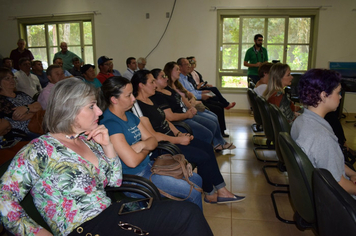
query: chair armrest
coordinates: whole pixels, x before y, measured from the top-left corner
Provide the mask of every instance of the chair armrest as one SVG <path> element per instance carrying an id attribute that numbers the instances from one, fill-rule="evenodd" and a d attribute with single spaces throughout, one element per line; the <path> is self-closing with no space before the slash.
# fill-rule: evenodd
<path id="1" fill-rule="evenodd" d="M 183 128 L 189 133 L 192 135 L 193 135 L 193 132 L 189 125 L 181 121 L 173 121 L 175 122 L 171 122 L 174 126 L 178 126 Z"/>

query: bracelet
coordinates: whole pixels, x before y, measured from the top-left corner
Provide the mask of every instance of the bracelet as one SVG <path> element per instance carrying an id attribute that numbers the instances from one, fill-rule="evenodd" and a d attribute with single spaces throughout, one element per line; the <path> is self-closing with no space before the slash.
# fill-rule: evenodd
<path id="1" fill-rule="evenodd" d="M 178 136 L 181 132 L 179 131 L 176 135 L 177 138 Z"/>
<path id="2" fill-rule="evenodd" d="M 23 105 L 27 108 L 27 112 L 25 113 L 29 113 L 30 109 L 28 105 Z"/>

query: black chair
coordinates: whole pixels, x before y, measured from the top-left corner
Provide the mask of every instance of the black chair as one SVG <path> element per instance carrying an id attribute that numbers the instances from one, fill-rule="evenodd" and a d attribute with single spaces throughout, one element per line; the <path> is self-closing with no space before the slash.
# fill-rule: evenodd
<path id="1" fill-rule="evenodd" d="M 282 155 L 288 171 L 289 185 L 290 197 L 291 203 L 295 211 L 294 216 L 295 223 L 298 229 L 303 231 L 303 230 L 311 228 L 316 229 L 316 222 L 315 215 L 314 202 L 312 188 L 312 172 L 314 171 L 314 167 L 306 155 L 296 143 L 292 139 L 289 134 L 285 132 L 281 132 L 279 135 L 279 142 Z"/>
<path id="2" fill-rule="evenodd" d="M 113 202 L 121 200 L 124 198 L 128 198 L 122 192 L 132 192 L 140 194 L 146 197 L 152 197 L 156 201 L 161 200 L 161 196 L 156 186 L 150 181 L 142 177 L 133 175 L 123 175 L 123 182 L 121 187 L 108 187 L 105 189 L 107 193 L 108 197 L 110 197 Z M 28 215 L 37 223 L 50 232 L 52 231 L 40 214 L 37 210 L 33 202 L 33 198 L 29 192 L 20 203 L 20 204 Z M 5 173 L 12 160 L 9 160 L 0 166 L 0 177 Z M 9 232 L 6 232 L 5 229 L 4 227 L 4 231 L 0 234 L 7 233 L 7 235 L 13 235 Z"/>
<path id="3" fill-rule="evenodd" d="M 268 183 L 277 187 L 288 187 L 288 184 L 273 183 L 269 178 L 266 171 L 267 168 L 276 168 L 281 172 L 286 172 L 286 170 L 282 154 L 281 153 L 278 140 L 279 139 L 275 137 L 278 137 L 280 132 L 285 132 L 290 133 L 291 126 L 290 125 L 285 117 L 278 107 L 274 105 L 270 104 L 269 109 L 271 122 L 272 124 L 274 136 L 274 141 L 275 149 L 278 159 L 278 161 L 276 165 L 266 165 L 263 167 L 263 171 L 267 180 Z"/>
<path id="4" fill-rule="evenodd" d="M 298 73 L 292 73 L 293 79 L 290 86 L 285 90 L 289 95 L 290 98 L 294 103 L 299 102 L 299 91 L 298 87 L 299 85 L 299 81 L 301 77 L 304 74 Z"/>
<path id="5" fill-rule="evenodd" d="M 354 198 L 340 186 L 328 170 L 315 168 L 313 175 L 313 186 L 316 215 L 319 236 L 334 236 L 336 235 L 341 236 L 356 235 L 356 202 Z"/>
<path id="6" fill-rule="evenodd" d="M 266 146 L 260 146 L 254 147 L 254 152 L 256 156 L 256 157 L 259 161 L 270 162 L 277 162 L 277 157 L 276 157 L 272 159 L 266 159 L 261 158 L 258 154 L 258 150 L 275 150 L 274 141 L 274 134 L 272 125 L 270 115 L 269 109 L 270 105 L 263 97 L 257 96 L 256 99 L 259 111 L 261 115 L 266 139 Z"/>
<path id="7" fill-rule="evenodd" d="M 256 123 L 251 125 L 253 132 L 262 132 L 263 130 L 262 122 L 262 118 L 259 111 L 256 99 L 257 95 L 258 96 L 254 90 L 250 88 L 247 91 L 249 100 L 252 107 L 252 108 L 254 119 Z M 264 135 L 254 135 L 254 137 L 257 136 L 264 137 Z"/>

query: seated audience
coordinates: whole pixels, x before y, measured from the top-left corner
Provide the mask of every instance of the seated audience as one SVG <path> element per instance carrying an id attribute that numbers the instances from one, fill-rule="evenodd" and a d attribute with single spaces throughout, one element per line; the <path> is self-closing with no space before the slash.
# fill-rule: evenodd
<path id="1" fill-rule="evenodd" d="M 138 57 L 137 64 L 138 70 L 147 70 L 146 67 L 147 62 L 146 58 L 140 57 L 139 59 Z"/>
<path id="2" fill-rule="evenodd" d="M 61 50 L 54 55 L 53 61 L 58 58 L 61 58 L 63 62 L 63 64 L 62 68 L 66 71 L 71 70 L 73 66 L 72 61 L 75 57 L 80 59 L 80 64 L 83 64 L 83 61 L 79 56 L 72 52 L 68 50 L 68 47 L 66 42 L 61 42 L 60 46 Z"/>
<path id="3" fill-rule="evenodd" d="M 208 90 L 214 93 L 216 95 L 209 99 L 212 99 L 221 103 L 224 108 L 228 110 L 234 107 L 236 104 L 235 102 L 229 103 L 222 95 L 218 89 L 205 81 L 206 82 L 205 86 L 201 74 L 195 70 L 196 66 L 196 61 L 195 57 L 191 56 L 193 57 L 189 57 L 185 58 L 190 62 L 190 67 L 188 77 L 188 81 L 193 85 L 196 90 Z"/>
<path id="4" fill-rule="evenodd" d="M 258 75 L 260 79 L 261 80 L 258 80 L 254 88 L 254 91 L 258 94 L 256 95 L 262 96 L 267 87 L 267 86 L 269 79 L 269 73 L 270 69 L 273 65 L 272 63 L 264 62 L 266 63 L 262 63 L 262 64 L 258 69 Z"/>
<path id="5" fill-rule="evenodd" d="M 219 151 L 226 149 L 232 149 L 236 148 L 233 144 L 225 141 L 221 134 L 217 117 L 215 114 L 207 110 L 202 111 L 198 111 L 188 100 L 177 93 L 176 88 L 173 81 L 168 84 L 167 78 L 161 69 L 156 69 L 152 71 L 155 81 L 156 87 L 156 92 L 150 99 L 154 104 L 164 111 L 165 115 L 169 121 L 182 121 L 186 123 L 191 127 L 196 138 L 198 139 L 214 145 L 214 150 Z M 146 71 L 147 75 L 150 72 Z"/>
<path id="6" fill-rule="evenodd" d="M 277 106 L 282 112 L 291 124 L 300 113 L 297 112 L 302 109 L 298 106 L 295 106 L 288 97 L 284 90 L 285 87 L 290 85 L 293 78 L 289 65 L 280 63 L 278 63 L 273 65 L 270 69 L 269 75 L 269 79 L 266 90 L 264 91 L 263 96 L 268 102 Z"/>
<path id="7" fill-rule="evenodd" d="M 19 64 L 19 60 L 22 58 L 26 58 L 30 60 L 28 61 L 32 61 L 34 58 L 34 57 L 31 51 L 27 49 L 26 48 L 26 41 L 23 39 L 19 39 L 17 43 L 18 47 L 10 52 L 10 57 L 13 63 L 13 67 L 17 70 L 20 70 Z"/>
<path id="8" fill-rule="evenodd" d="M 0 210 L 1 220 L 7 229 L 16 235 L 84 235 L 134 235 L 146 230 L 150 235 L 213 235 L 201 211 L 193 204 L 185 202 L 167 201 L 154 201 L 150 209 L 130 214 L 118 215 L 122 202 L 111 202 L 105 191 L 106 186 L 120 187 L 122 180 L 122 171 L 120 161 L 109 138 L 108 131 L 105 126 L 96 124 L 102 112 L 96 104 L 95 90 L 84 82 L 75 78 L 61 81 L 56 85 L 50 98 L 44 120 L 44 126 L 47 133 L 36 139 L 22 149 L 14 158 L 5 174 L 0 179 Z M 30 191 L 32 195 L 36 208 L 51 229 L 52 233 L 41 227 L 27 215 L 19 203 Z M 119 226 L 119 221 L 131 227 Z"/>
<path id="9" fill-rule="evenodd" d="M 341 97 L 340 93 L 341 89 L 341 76 L 337 72 L 328 70 L 318 69 L 312 69 L 305 73 L 301 78 L 299 84 L 299 99 L 307 108 L 293 123 L 291 131 L 291 136 L 306 154 L 315 168 L 323 168 L 329 170 L 337 182 L 348 192 L 356 198 L 356 173 L 344 164 L 344 157 L 339 145 L 338 140 L 333 131 L 331 126 L 324 118 L 326 114 L 336 110 L 339 104 Z"/>
<path id="10" fill-rule="evenodd" d="M 56 83 L 64 79 L 65 79 L 64 73 L 62 67 L 59 65 L 52 65 L 48 67 L 46 73 L 49 80 L 49 82 L 47 86 L 43 89 L 39 96 L 37 101 L 41 104 L 43 110 L 46 110 L 50 95 Z"/>
<path id="11" fill-rule="evenodd" d="M 127 70 L 123 73 L 123 77 L 127 78 L 127 79 L 131 80 L 132 77 L 134 73 L 137 69 L 137 67 L 136 58 L 132 57 L 130 57 L 126 59 Z"/>
<path id="12" fill-rule="evenodd" d="M 102 85 L 105 81 L 107 79 L 114 76 L 112 72 L 109 71 L 111 63 L 112 64 L 113 59 L 105 56 L 101 56 L 98 60 L 98 66 L 100 71 L 96 77 L 100 82 Z"/>
<path id="13" fill-rule="evenodd" d="M 114 64 L 113 66 L 113 60 L 109 61 L 112 63 L 109 64 L 109 68 L 108 72 L 113 74 L 115 76 L 121 76 L 121 74 L 118 70 L 114 69 L 113 68 Z"/>
<path id="14" fill-rule="evenodd" d="M 5 68 L 0 68 L 0 114 L 3 114 L 6 120 L 10 122 L 12 129 L 17 129 L 25 132 L 29 139 L 35 138 L 39 136 L 30 132 L 28 128 L 29 123 L 34 114 L 41 109 L 40 103 L 36 102 L 27 94 L 23 92 L 19 91 L 15 91 L 16 87 L 16 83 L 14 78 L 14 74 L 9 69 Z M 26 59 L 28 62 L 30 60 Z"/>
<path id="15" fill-rule="evenodd" d="M 179 61 L 184 64 L 182 66 L 178 66 L 178 64 L 174 62 L 170 62 L 165 65 L 164 70 L 165 75 L 168 76 L 168 82 L 171 87 L 173 86 L 176 91 L 180 93 L 181 96 L 186 96 L 186 98 L 190 100 L 194 105 L 196 99 L 201 100 L 202 96 L 206 95 L 199 95 L 199 93 L 195 93 L 196 91 L 191 83 L 187 80 L 187 76 L 182 75 L 180 69 L 181 67 L 188 67 L 184 69 L 188 75 L 190 63 L 184 58 Z M 224 109 L 220 104 L 210 100 L 206 101 L 202 100 L 203 104 L 208 107 L 210 111 L 217 115 L 219 123 L 221 133 L 223 137 L 229 137 L 229 135 L 225 134 L 226 127 Z M 190 86 L 190 88 L 194 93 L 191 92 L 181 84 L 180 79 L 181 75 L 187 86 Z M 205 90 L 209 93 L 211 91 Z"/>
<path id="16" fill-rule="evenodd" d="M 32 68 L 31 73 L 35 75 L 36 75 L 40 82 L 42 88 L 45 88 L 47 85 L 49 81 L 47 77 L 46 73 L 43 69 L 43 67 L 42 62 L 38 60 L 34 60 L 33 62 L 32 60 Z"/>
<path id="17" fill-rule="evenodd" d="M 65 78 L 69 78 L 74 76 L 68 71 L 69 70 L 64 69 L 63 65 L 63 61 L 62 58 L 57 58 L 53 60 L 53 64 L 60 65 L 63 69 Z"/>
<path id="18" fill-rule="evenodd" d="M 33 97 L 40 92 L 41 92 L 42 88 L 39 79 L 33 74 L 31 74 L 31 63 L 29 59 L 25 58 L 21 58 L 19 62 L 20 70 L 18 71 L 14 74 L 16 78 L 16 89 L 25 93 L 31 97 Z"/>
<path id="19" fill-rule="evenodd" d="M 100 88 L 102 85 L 98 79 L 96 78 L 95 71 L 95 66 L 88 64 L 86 64 L 81 67 L 81 72 L 84 78 L 86 83 L 91 84 L 96 88 Z"/>
<path id="20" fill-rule="evenodd" d="M 79 58 L 78 57 L 74 57 L 72 60 L 73 68 L 70 69 L 69 72 L 70 73 L 75 77 L 80 77 L 82 76 L 81 69 L 81 64 L 82 64 Z"/>
<path id="21" fill-rule="evenodd" d="M 202 204 L 201 193 L 194 188 L 189 196 L 191 186 L 184 179 L 177 179 L 171 176 L 159 175 L 155 174 L 151 176 L 151 170 L 153 162 L 150 159 L 150 152 L 154 150 L 157 146 L 157 141 L 153 135 L 148 131 L 140 121 L 139 118 L 129 111 L 135 102 L 135 98 L 132 93 L 132 86 L 129 80 L 123 77 L 111 77 L 105 81 L 102 87 L 103 102 L 107 108 L 103 113 L 103 117 L 100 123 L 105 125 L 109 131 L 110 139 L 121 160 L 124 174 L 132 174 L 144 177 L 151 180 L 158 188 L 175 197 L 185 199 L 196 204 L 202 209 Z M 195 173 L 188 179 L 201 188 L 202 181 L 200 176 Z"/>
<path id="22" fill-rule="evenodd" d="M 11 70 L 13 74 L 14 73 L 18 71 L 19 70 L 14 69 L 13 66 L 12 60 L 8 57 L 6 57 L 2 59 L 2 67 L 5 67 Z"/>

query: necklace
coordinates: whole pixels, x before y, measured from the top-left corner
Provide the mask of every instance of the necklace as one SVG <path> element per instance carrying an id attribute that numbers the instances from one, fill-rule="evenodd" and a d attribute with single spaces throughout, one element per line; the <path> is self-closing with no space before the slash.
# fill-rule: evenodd
<path id="1" fill-rule="evenodd" d="M 66 138 L 71 140 L 75 139 L 80 135 L 78 134 L 74 135 L 75 136 L 71 135 L 73 136 L 65 135 Z"/>

